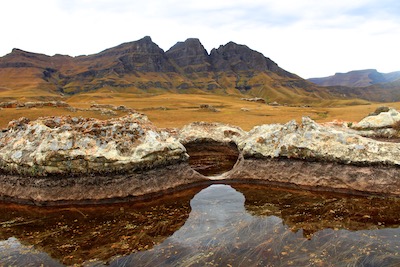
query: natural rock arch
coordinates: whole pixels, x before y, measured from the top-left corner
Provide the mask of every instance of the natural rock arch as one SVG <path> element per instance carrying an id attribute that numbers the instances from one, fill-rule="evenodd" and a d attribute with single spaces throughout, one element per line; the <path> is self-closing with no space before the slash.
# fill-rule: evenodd
<path id="1" fill-rule="evenodd" d="M 202 141 L 190 142 L 184 145 L 186 149 L 189 156 L 189 165 L 196 171 L 205 176 L 213 176 L 222 174 L 229 171 L 234 167 L 238 160 L 240 155 L 240 152 L 236 144 L 232 142 L 220 142 L 212 140 L 204 140 Z"/>

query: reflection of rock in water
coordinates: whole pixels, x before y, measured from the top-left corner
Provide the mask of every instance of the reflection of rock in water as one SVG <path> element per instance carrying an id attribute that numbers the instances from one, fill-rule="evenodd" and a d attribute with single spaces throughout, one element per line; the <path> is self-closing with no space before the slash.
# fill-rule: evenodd
<path id="1" fill-rule="evenodd" d="M 136 251 L 149 249 L 171 235 L 184 224 L 190 212 L 189 201 L 201 188 L 195 188 L 166 197 L 156 201 L 139 204 L 127 203 L 123 204 L 99 206 L 52 208 L 43 208 L 23 206 L 8 204 L 0 204 L 0 240 L 6 240 L 15 236 L 24 246 L 20 246 L 23 250 L 24 258 L 20 257 L 19 247 L 13 250 L 5 249 L 11 242 L 3 241 L 3 249 L 0 245 L 0 264 L 26 266 L 21 260 L 37 257 L 39 251 L 44 251 L 53 258 L 67 265 L 79 264 L 92 259 L 107 261 L 114 256 L 129 254 Z"/>
<path id="2" fill-rule="evenodd" d="M 28 248 L 28 256 L 35 257 L 40 250 L 46 252 L 50 257 L 66 264 L 84 263 L 94 266 L 102 266 L 108 259 L 111 266 L 250 266 L 329 266 L 333 263 L 337 266 L 399 266 L 400 229 L 382 228 L 396 226 L 399 205 L 394 201 L 371 198 L 347 198 L 341 195 L 328 195 L 291 191 L 283 191 L 266 187 L 235 184 L 231 186 L 225 185 L 213 185 L 197 193 L 200 189 L 183 192 L 180 198 L 163 199 L 157 203 L 144 203 L 140 206 L 128 204 L 99 207 L 87 207 L 48 209 L 10 205 L 0 206 L 0 240 L 15 236 L 24 246 L 35 245 L 31 252 Z M 14 250 L 4 249 L 0 241 L 0 265 L 9 263 L 18 264 L 19 258 L 13 258 L 9 261 L 2 260 L 6 257 L 16 255 Z M 343 228 L 361 231 L 338 230 Z M 97 258 L 98 262 L 88 261 Z M 134 253 L 125 257 L 121 255 Z"/>
<path id="3" fill-rule="evenodd" d="M 224 143 L 212 141 L 208 141 L 206 142 L 193 142 L 185 144 L 185 147 L 190 157 L 189 159 L 189 163 L 193 169 L 202 174 L 208 176 L 221 174 L 228 171 L 232 169 L 238 159 L 239 153 L 237 146 L 233 143 Z"/>
<path id="4" fill-rule="evenodd" d="M 247 211 L 253 215 L 260 216 L 269 216 L 273 215 L 281 217 L 285 224 L 295 231 L 302 229 L 305 236 L 309 237 L 316 232 L 328 228 L 336 229 L 361 230 L 373 229 L 389 227 L 398 227 L 400 224 L 400 202 L 396 199 L 373 197 L 360 197 L 338 194 L 327 194 L 303 191 L 292 191 L 276 188 L 269 188 L 253 185 L 249 186 L 243 185 L 234 185 L 235 189 L 244 194 L 246 199 L 245 206 Z"/>
<path id="5" fill-rule="evenodd" d="M 223 185 L 214 185 L 205 189 L 195 196 L 191 203 L 192 210 L 189 217 L 184 226 L 161 244 L 148 251 L 139 252 L 129 256 L 120 258 L 112 262 L 110 266 L 119 266 L 125 264 L 129 266 L 202 266 L 209 265 L 218 266 L 329 266 L 332 262 L 339 266 L 370 264 L 374 266 L 395 266 L 400 260 L 398 253 L 400 242 L 396 235 L 400 234 L 399 229 L 386 229 L 371 231 L 350 232 L 346 230 L 340 230 L 324 229 L 315 233 L 311 239 L 304 238 L 303 230 L 294 232 L 278 216 L 258 216 L 256 211 L 247 212 L 244 208 L 244 196 L 229 186 Z M 286 208 L 290 209 L 288 201 L 291 197 L 296 201 L 306 198 L 296 197 L 296 192 L 286 192 L 286 196 L 281 192 L 272 194 L 280 195 L 284 198 L 276 197 L 271 204 L 276 210 L 267 212 L 278 213 L 285 218 Z M 269 195 L 268 188 L 257 187 L 258 196 L 248 188 L 234 185 L 241 191 L 248 195 L 255 206 L 258 198 L 262 203 L 265 199 L 258 197 L 264 194 Z M 305 208 L 309 205 L 305 202 L 301 204 Z M 298 208 L 297 215 L 304 213 Z M 314 202 L 308 208 L 313 209 Z M 278 201 L 282 206 L 273 202 Z M 249 207 L 246 200 L 246 209 Z"/>

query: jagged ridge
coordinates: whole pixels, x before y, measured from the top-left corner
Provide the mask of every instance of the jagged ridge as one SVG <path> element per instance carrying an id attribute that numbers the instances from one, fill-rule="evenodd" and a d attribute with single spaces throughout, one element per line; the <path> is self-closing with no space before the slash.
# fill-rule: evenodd
<path id="1" fill-rule="evenodd" d="M 63 55 L 50 56 L 27 52 L 16 48 L 9 54 L 0 59 L 0 87 L 8 90 L 23 89 L 41 89 L 56 93 L 75 94 L 110 87 L 135 93 L 142 92 L 181 92 L 188 93 L 202 91 L 224 94 L 240 94 L 244 93 L 287 103 L 317 101 L 333 97 L 326 89 L 318 87 L 294 74 L 282 69 L 272 60 L 246 46 L 230 42 L 215 49 L 208 54 L 199 39 L 191 38 L 178 43 L 165 52 L 147 36 L 137 41 L 125 43 L 93 55 L 74 57 Z"/>

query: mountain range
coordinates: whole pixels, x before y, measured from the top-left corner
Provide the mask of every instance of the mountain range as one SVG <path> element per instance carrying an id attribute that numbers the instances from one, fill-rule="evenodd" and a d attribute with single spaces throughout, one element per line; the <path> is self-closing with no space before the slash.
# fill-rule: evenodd
<path id="1" fill-rule="evenodd" d="M 368 69 L 364 70 L 356 70 L 345 73 L 337 73 L 333 76 L 317 78 L 311 78 L 307 80 L 309 81 L 322 86 L 336 86 L 359 87 L 365 87 L 376 84 L 380 83 L 384 83 L 393 82 L 400 79 L 400 71 L 388 73 L 381 73 L 374 69 Z"/>
<path id="2" fill-rule="evenodd" d="M 190 38 L 183 42 L 178 42 L 167 51 L 163 50 L 147 36 L 140 40 L 124 43 L 95 54 L 74 57 L 57 54 L 53 56 L 29 52 L 16 48 L 10 53 L 0 58 L 0 100 L 11 96 L 31 94 L 35 99 L 44 95 L 50 97 L 67 97 L 73 95 L 100 90 L 108 90 L 119 93 L 141 94 L 180 93 L 202 93 L 240 96 L 244 95 L 260 97 L 270 102 L 275 101 L 290 104 L 303 104 L 320 103 L 325 100 L 332 101 L 340 99 L 362 98 L 372 101 L 381 101 L 383 95 L 385 96 L 383 101 L 400 100 L 400 94 L 397 94 L 399 84 L 388 85 L 391 89 L 384 89 L 390 93 L 383 94 L 379 93 L 382 87 L 372 88 L 362 91 L 353 87 L 333 86 L 323 86 L 316 84 L 316 80 L 309 81 L 281 68 L 271 59 L 245 45 L 238 44 L 231 42 L 213 49 L 208 53 L 198 38 Z M 384 79 L 391 79 L 388 73 Z M 377 77 L 374 81 L 382 78 Z"/>
<path id="3" fill-rule="evenodd" d="M 307 80 L 316 84 L 327 87 L 330 92 L 339 95 L 350 98 L 354 97 L 364 99 L 369 101 L 384 102 L 393 102 L 400 101 L 400 71 L 388 73 L 381 73 L 374 69 L 369 69 L 365 70 L 357 70 L 344 73 L 337 73 L 333 76 L 318 78 L 312 78 Z"/>
<path id="4" fill-rule="evenodd" d="M 38 90 L 47 94 L 70 95 L 107 88 L 119 91 L 139 94 L 144 93 L 162 93 L 166 92 L 181 93 L 203 93 L 247 95 L 261 97 L 270 101 L 278 101 L 282 103 L 306 103 L 335 98 L 329 91 L 279 67 L 276 63 L 262 54 L 246 46 L 230 42 L 215 49 L 208 53 L 198 39 L 190 38 L 183 42 L 179 42 L 165 52 L 147 36 L 139 40 L 122 44 L 96 54 L 74 57 L 58 54 L 51 56 L 14 49 L 8 54 L 0 58 L 0 89 L 3 93 L 12 93 L 18 90 Z"/>

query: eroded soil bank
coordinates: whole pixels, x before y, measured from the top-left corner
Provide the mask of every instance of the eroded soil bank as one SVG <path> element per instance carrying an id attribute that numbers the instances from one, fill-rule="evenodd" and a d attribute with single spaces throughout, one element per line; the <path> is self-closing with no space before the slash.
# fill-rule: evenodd
<path id="1" fill-rule="evenodd" d="M 229 173 L 229 179 L 231 180 L 283 186 L 284 187 L 319 191 L 336 192 L 359 195 L 376 195 L 398 197 L 400 196 L 400 189 L 399 168 L 394 166 L 385 166 L 381 165 L 363 166 L 348 165 L 331 162 L 308 161 L 291 159 L 253 159 L 244 159 L 234 170 Z"/>
<path id="2" fill-rule="evenodd" d="M 1 195 L 0 200 L 16 202 L 24 204 L 43 205 L 55 206 L 54 205 L 113 203 L 129 201 L 150 199 L 156 196 L 174 192 L 194 185 L 203 183 L 209 180 L 195 171 L 186 163 L 177 164 L 128 174 L 110 174 L 102 176 L 98 175 L 88 176 L 65 177 L 61 176 L 33 177 L 23 177 L 19 175 L 0 175 L 0 189 Z"/>

